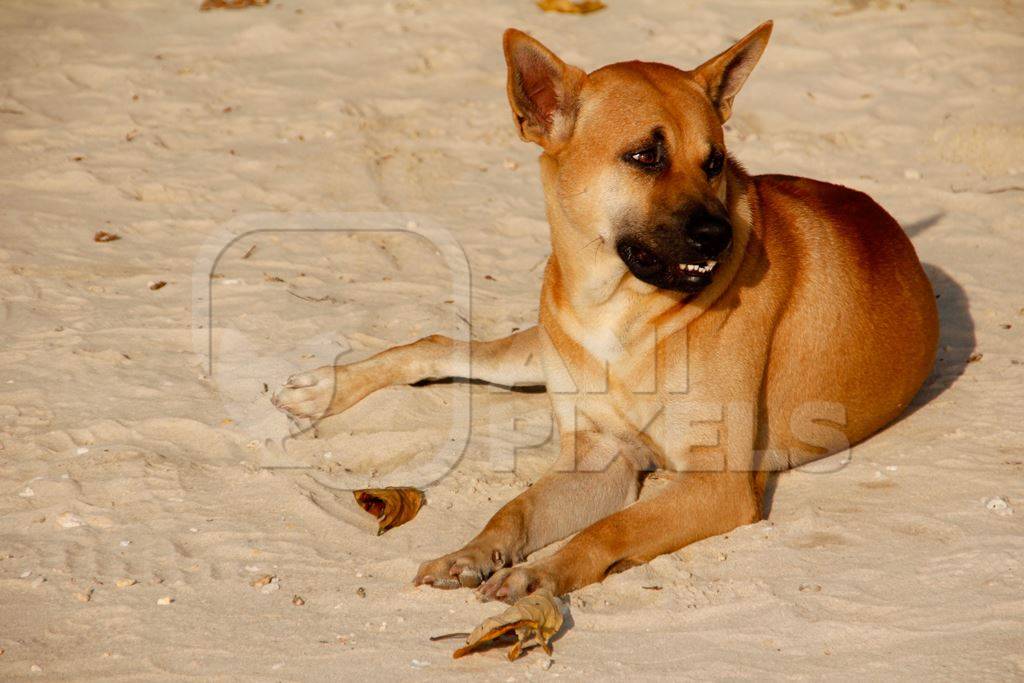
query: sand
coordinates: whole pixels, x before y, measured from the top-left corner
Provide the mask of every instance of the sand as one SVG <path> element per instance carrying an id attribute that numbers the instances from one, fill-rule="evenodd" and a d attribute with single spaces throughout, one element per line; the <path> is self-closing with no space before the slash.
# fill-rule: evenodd
<path id="1" fill-rule="evenodd" d="M 1 680 L 330 680 L 447 677 L 491 680 L 664 678 L 1005 679 L 1024 677 L 1024 432 L 1019 424 L 1024 387 L 1024 230 L 1023 9 L 1008 2 L 662 3 L 609 0 L 610 8 L 584 17 L 545 15 L 528 2 L 274 0 L 268 7 L 200 12 L 196 1 L 5 3 L 0 8 L 0 672 Z M 458 384 L 389 389 L 298 437 L 268 396 L 290 373 L 342 357 L 350 360 L 434 332 L 465 333 L 488 339 L 532 324 L 548 241 L 534 149 L 517 141 L 507 110 L 499 33 L 507 26 L 525 28 L 584 69 L 636 56 L 692 67 L 768 17 L 777 20 L 772 43 L 737 103 L 726 141 L 750 171 L 809 175 L 872 193 L 907 228 L 935 285 L 943 322 L 941 360 L 921 397 L 902 419 L 840 460 L 781 477 L 767 521 L 689 547 L 572 595 L 570 627 L 556 643 L 553 661 L 535 651 L 512 665 L 497 651 L 451 661 L 456 641 L 429 642 L 428 636 L 469 629 L 501 606 L 478 603 L 471 592 L 411 587 L 417 565 L 465 542 L 502 503 L 537 478 L 552 457 L 546 396 Z M 469 404 L 472 437 L 453 472 L 428 488 L 428 504 L 414 521 L 380 537 L 344 488 L 429 474 L 436 455 L 462 436 Z M 472 295 L 457 275 L 460 252 L 472 273 Z M 396 231 L 352 232 L 361 221 Z M 413 234 L 436 225 L 435 244 Z M 121 239 L 95 243 L 101 229 Z M 465 250 L 445 250 L 445 235 Z"/>

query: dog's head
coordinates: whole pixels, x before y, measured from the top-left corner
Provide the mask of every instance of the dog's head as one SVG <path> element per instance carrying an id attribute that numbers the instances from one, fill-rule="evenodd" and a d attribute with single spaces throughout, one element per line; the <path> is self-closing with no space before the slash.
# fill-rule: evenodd
<path id="1" fill-rule="evenodd" d="M 691 292 L 707 287 L 731 245 L 733 229 L 725 204 L 728 161 L 721 128 L 730 115 L 733 99 L 762 54 L 773 26 L 767 21 L 733 46 L 690 72 L 658 63 L 632 62 L 612 64 L 588 74 L 566 63 L 533 38 L 513 28 L 505 32 L 504 48 L 508 71 L 508 94 L 519 136 L 543 147 L 549 196 L 580 239 L 600 243 L 609 254 L 616 254 L 636 278 L 660 288 Z"/>

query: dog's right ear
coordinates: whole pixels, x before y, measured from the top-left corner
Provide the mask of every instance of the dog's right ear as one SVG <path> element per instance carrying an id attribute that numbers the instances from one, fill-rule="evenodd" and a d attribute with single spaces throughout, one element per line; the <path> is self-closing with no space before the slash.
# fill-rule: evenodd
<path id="1" fill-rule="evenodd" d="M 508 72 L 507 91 L 516 126 L 523 140 L 537 143 L 550 152 L 556 150 L 570 138 L 574 125 L 579 93 L 587 74 L 580 69 L 566 64 L 539 42 L 521 31 L 509 28 L 504 34 L 503 43 Z"/>

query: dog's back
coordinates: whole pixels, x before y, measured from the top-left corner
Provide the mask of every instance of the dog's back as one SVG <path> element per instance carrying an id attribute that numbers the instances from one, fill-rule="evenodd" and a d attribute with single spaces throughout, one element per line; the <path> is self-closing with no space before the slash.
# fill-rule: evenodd
<path id="1" fill-rule="evenodd" d="M 808 435 L 794 434 L 795 416 L 817 403 L 836 405 L 835 419 L 850 444 L 860 441 L 891 422 L 905 409 L 932 369 L 938 337 L 938 316 L 931 288 L 910 241 L 896 221 L 866 194 L 841 186 L 804 178 L 776 175 L 753 177 L 761 213 L 757 233 L 772 269 L 786 269 L 792 285 L 775 333 L 765 380 L 768 429 L 762 436 L 761 448 L 798 450 Z M 821 455 L 809 452 L 806 461 Z"/>

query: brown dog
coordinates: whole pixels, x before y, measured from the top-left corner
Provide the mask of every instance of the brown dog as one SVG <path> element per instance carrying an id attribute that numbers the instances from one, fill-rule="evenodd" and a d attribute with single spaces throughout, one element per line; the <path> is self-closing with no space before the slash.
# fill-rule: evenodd
<path id="1" fill-rule="evenodd" d="M 479 586 L 484 595 L 510 601 L 543 586 L 560 595 L 687 544 L 760 519 L 766 473 L 803 464 L 861 441 L 891 421 L 907 406 L 933 366 L 938 330 L 934 296 L 912 246 L 895 220 L 866 195 L 843 187 L 796 177 L 750 176 L 726 154 L 722 131 L 734 98 L 765 49 L 772 27 L 770 21 L 692 72 L 645 62 L 618 63 L 588 73 L 566 64 L 533 38 L 511 28 L 504 37 L 509 99 L 521 138 L 538 144 L 552 243 L 541 296 L 539 326 L 497 341 L 464 343 L 433 336 L 352 365 L 297 375 L 275 398 L 276 405 L 297 416 L 318 417 L 342 411 L 371 392 L 391 384 L 467 374 L 466 352 L 471 350 L 474 377 L 504 385 L 546 383 L 561 437 L 561 454 L 552 471 L 500 510 L 465 548 L 422 565 L 414 582 L 438 587 Z M 637 501 L 644 475 L 655 468 L 673 472 L 656 491 Z M 517 565 L 533 552 L 575 534 L 559 551 L 541 560 Z"/>

